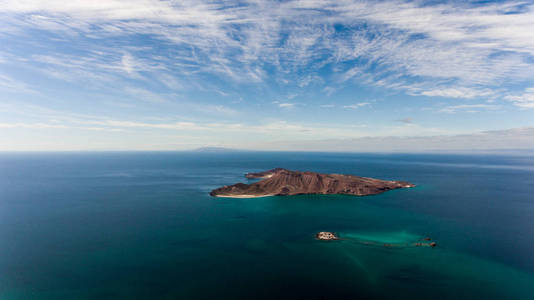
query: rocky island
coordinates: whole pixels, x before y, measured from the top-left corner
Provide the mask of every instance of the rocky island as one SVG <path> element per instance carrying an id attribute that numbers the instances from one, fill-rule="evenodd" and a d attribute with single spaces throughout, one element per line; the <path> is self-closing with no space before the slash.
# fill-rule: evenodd
<path id="1" fill-rule="evenodd" d="M 320 232 L 316 234 L 316 239 L 321 240 L 337 240 L 339 239 L 337 235 L 335 233 L 331 232 Z"/>
<path id="2" fill-rule="evenodd" d="M 210 192 L 210 196 L 221 197 L 246 198 L 281 195 L 316 194 L 340 194 L 361 196 L 379 194 L 394 189 L 414 187 L 416 185 L 403 181 L 389 181 L 351 175 L 331 174 L 324 174 L 312 172 L 291 171 L 281 168 L 277 168 L 268 171 L 256 173 L 249 173 L 245 175 L 246 178 L 253 179 L 258 178 L 263 180 L 249 184 L 239 183 L 232 185 L 218 188 Z"/>

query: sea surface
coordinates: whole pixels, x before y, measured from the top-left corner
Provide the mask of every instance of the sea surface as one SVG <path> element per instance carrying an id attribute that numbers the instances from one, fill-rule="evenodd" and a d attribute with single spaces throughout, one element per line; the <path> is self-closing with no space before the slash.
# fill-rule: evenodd
<path id="1" fill-rule="evenodd" d="M 534 156 L 419 154 L 351 154 L 276 152 L 197 153 L 193 152 L 143 152 L 81 153 L 0 153 L 0 299 L 420 299 L 534 299 Z M 270 169 L 276 167 L 330 173 L 341 173 L 412 182 L 418 187 L 392 191 L 377 196 L 307 195 L 245 199 L 213 198 L 207 194 L 214 188 L 239 182 L 248 182 L 243 173 Z M 313 236 L 320 231 L 334 231 L 343 239 L 338 241 L 318 241 Z M 439 245 L 435 248 L 412 246 L 428 236 Z"/>

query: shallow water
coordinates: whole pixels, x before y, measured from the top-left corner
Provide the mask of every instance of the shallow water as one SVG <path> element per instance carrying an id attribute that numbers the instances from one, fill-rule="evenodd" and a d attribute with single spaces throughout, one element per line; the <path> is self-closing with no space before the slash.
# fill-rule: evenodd
<path id="1" fill-rule="evenodd" d="M 92 153 L 0 154 L 0 299 L 166 298 L 170 299 L 257 298 L 408 298 L 431 297 L 441 299 L 514 298 L 529 299 L 534 292 L 534 157 L 530 156 L 283 153 L 230 153 L 143 152 L 139 153 Z M 332 173 L 343 173 L 385 179 L 410 181 L 418 186 L 368 197 L 308 195 L 246 199 L 214 198 L 207 194 L 212 188 L 244 181 L 243 173 L 269 169 L 274 167 Z M 384 247 L 379 244 L 410 244 L 428 236 L 438 243 L 438 247 Z M 339 241 L 318 241 L 313 238 L 317 231 L 334 231 L 344 239 Z"/>

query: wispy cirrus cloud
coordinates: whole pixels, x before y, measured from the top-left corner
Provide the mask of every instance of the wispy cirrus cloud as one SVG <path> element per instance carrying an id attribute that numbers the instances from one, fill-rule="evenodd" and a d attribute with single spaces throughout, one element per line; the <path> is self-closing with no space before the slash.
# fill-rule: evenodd
<path id="1" fill-rule="evenodd" d="M 287 109 L 291 109 L 296 107 L 300 105 L 301 106 L 304 104 L 300 103 L 290 102 L 282 101 L 273 101 L 272 103 L 279 107 L 280 108 Z M 291 95 L 286 98 L 290 99 L 294 98 L 294 95 Z"/>
<path id="2" fill-rule="evenodd" d="M 0 73 L 0 89 L 14 93 L 18 92 L 25 93 L 36 93 L 38 92 L 33 89 L 27 84 L 18 80 L 14 79 L 9 76 Z"/>
<path id="3" fill-rule="evenodd" d="M 0 10 L 7 30 L 1 36 L 28 36 L 28 31 L 37 29 L 69 41 L 84 39 L 92 42 L 83 44 L 80 55 L 72 55 L 67 64 L 59 60 L 65 53 L 45 54 L 54 57 L 33 56 L 37 60 L 53 68 L 57 78 L 67 71 L 105 81 L 107 76 L 140 76 L 157 73 L 186 78 L 195 78 L 203 74 L 211 74 L 234 82 L 259 84 L 272 80 L 301 87 L 355 81 L 417 95 L 457 98 L 501 97 L 507 88 L 501 85 L 503 79 L 510 83 L 525 82 L 534 75 L 532 59 L 534 55 L 534 4 L 522 2 L 508 2 L 482 5 L 454 2 L 428 6 L 418 2 L 390 1 L 261 1 L 248 1 L 232 4 L 222 1 L 153 1 L 149 0 L 92 2 L 35 1 L 5 1 Z M 164 51 L 157 54 L 135 42 L 135 36 L 144 36 L 159 42 Z M 333 93 L 326 85 L 325 93 Z M 162 77 L 144 76 L 155 80 Z"/>
<path id="4" fill-rule="evenodd" d="M 356 109 L 366 106 L 368 106 L 372 103 L 368 102 L 359 102 L 361 103 L 350 104 L 352 105 L 347 105 L 343 106 L 343 108 L 348 109 Z"/>
<path id="5" fill-rule="evenodd" d="M 499 105 L 487 104 L 463 104 L 461 105 L 454 105 L 445 107 L 440 110 L 440 112 L 448 113 L 465 112 L 474 113 L 482 111 L 491 110 L 496 110 L 500 108 L 500 106 Z"/>
<path id="6" fill-rule="evenodd" d="M 293 108 L 297 105 L 294 103 L 278 103 L 278 106 L 281 108 Z"/>

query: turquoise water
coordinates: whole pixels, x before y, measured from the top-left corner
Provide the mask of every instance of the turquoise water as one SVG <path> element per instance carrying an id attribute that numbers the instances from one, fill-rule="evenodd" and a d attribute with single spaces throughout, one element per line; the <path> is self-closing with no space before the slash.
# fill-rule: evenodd
<path id="1" fill-rule="evenodd" d="M 534 156 L 281 153 L 232 153 L 142 152 L 138 153 L 92 153 L 0 154 L 0 299 L 294 299 L 413 298 L 462 299 L 531 299 L 534 294 Z M 270 169 L 275 167 L 322 172 L 343 173 L 386 179 L 405 180 L 417 184 L 417 188 L 392 191 L 381 195 L 364 197 L 308 195 L 246 199 L 212 198 L 207 194 L 211 189 L 224 185 L 247 181 L 243 173 Z M 317 231 L 336 231 L 343 240 L 326 242 L 314 240 Z M 438 243 L 437 248 L 409 246 L 428 236 Z M 398 247 L 385 247 L 381 244 L 403 245 Z"/>

